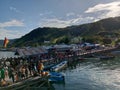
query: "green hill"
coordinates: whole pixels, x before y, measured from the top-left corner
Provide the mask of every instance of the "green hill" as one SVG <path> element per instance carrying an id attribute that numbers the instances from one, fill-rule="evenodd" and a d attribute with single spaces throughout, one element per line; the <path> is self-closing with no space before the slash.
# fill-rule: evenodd
<path id="1" fill-rule="evenodd" d="M 50 41 L 52 43 L 62 43 L 62 41 L 64 42 L 68 40 L 69 40 L 70 43 L 70 40 L 76 37 L 91 38 L 96 40 L 96 42 L 98 38 L 100 40 L 104 38 L 105 38 L 109 39 L 108 38 L 112 39 L 115 38 L 120 38 L 120 17 L 116 17 L 114 18 L 109 18 L 105 19 L 92 23 L 84 24 L 82 25 L 72 26 L 64 28 L 51 28 L 47 27 L 41 28 L 40 27 L 33 30 L 29 33 L 22 37 L 16 40 L 13 44 L 15 46 L 30 46 L 41 45 L 45 42 L 43 41 Z"/>

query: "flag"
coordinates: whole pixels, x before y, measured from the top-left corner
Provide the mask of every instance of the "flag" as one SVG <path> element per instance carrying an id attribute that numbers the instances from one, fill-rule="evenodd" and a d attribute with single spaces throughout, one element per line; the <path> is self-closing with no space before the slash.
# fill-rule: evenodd
<path id="1" fill-rule="evenodd" d="M 9 41 L 5 36 L 4 42 L 4 46 L 3 44 L 4 48 L 6 48 L 8 43 L 9 43 Z"/>

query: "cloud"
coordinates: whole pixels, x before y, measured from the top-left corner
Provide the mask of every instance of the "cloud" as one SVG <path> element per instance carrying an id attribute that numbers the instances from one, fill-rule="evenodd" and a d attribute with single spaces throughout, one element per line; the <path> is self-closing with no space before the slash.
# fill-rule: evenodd
<path id="1" fill-rule="evenodd" d="M 38 15 L 42 16 L 45 14 L 41 13 Z"/>
<path id="2" fill-rule="evenodd" d="M 23 34 L 24 33 L 18 30 L 9 30 L 11 29 L 8 30 L 4 28 L 9 27 L 23 27 L 24 25 L 24 23 L 18 20 L 14 20 L 16 19 L 9 21 L 1 23 L 0 24 L 0 39 L 3 39 L 5 36 L 11 39 L 21 37 Z"/>
<path id="3" fill-rule="evenodd" d="M 98 17 L 97 18 L 101 19 L 105 18 L 112 17 L 120 16 L 120 1 L 115 1 L 117 2 L 113 2 L 104 4 L 99 4 L 89 8 L 84 12 L 87 13 L 91 13 L 98 14 Z"/>
<path id="4" fill-rule="evenodd" d="M 59 28 L 68 26 L 69 22 L 68 21 L 60 20 L 56 18 L 52 18 L 54 19 L 44 19 L 42 23 L 39 25 L 42 27 L 58 27 Z"/>
<path id="5" fill-rule="evenodd" d="M 24 26 L 24 23 L 22 21 L 16 20 L 15 19 L 13 20 L 2 23 L 0 23 L 0 27 L 5 28 L 6 27 L 19 26 L 19 27 Z"/>
<path id="6" fill-rule="evenodd" d="M 72 16 L 74 16 L 76 14 L 72 12 L 66 14 L 67 17 Z"/>
<path id="7" fill-rule="evenodd" d="M 14 7 L 10 6 L 12 7 L 9 7 L 11 11 L 13 11 L 20 14 L 23 14 L 23 12 Z"/>
<path id="8" fill-rule="evenodd" d="M 79 24 L 88 22 L 94 19 L 93 17 L 80 17 L 82 16 L 74 18 L 68 20 L 64 20 L 56 18 L 48 19 L 43 19 L 43 21 L 39 24 L 41 28 L 42 27 L 55 27 L 62 28 L 73 25 L 79 25 Z"/>
<path id="9" fill-rule="evenodd" d="M 0 39 L 4 39 L 4 37 L 7 37 L 9 39 L 13 39 L 21 37 L 23 34 L 21 31 L 16 30 L 12 31 L 14 30 L 7 30 L 3 28 L 0 28 Z"/>
<path id="10" fill-rule="evenodd" d="M 51 11 L 46 11 L 44 12 L 39 14 L 39 16 L 51 15 L 53 12 Z"/>

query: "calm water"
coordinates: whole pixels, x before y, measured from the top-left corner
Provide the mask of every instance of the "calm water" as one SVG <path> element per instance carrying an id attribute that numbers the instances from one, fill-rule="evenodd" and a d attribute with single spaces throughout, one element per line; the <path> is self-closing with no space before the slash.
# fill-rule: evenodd
<path id="1" fill-rule="evenodd" d="M 81 61 L 77 63 L 74 62 L 72 66 L 70 66 L 65 70 L 61 72 L 65 75 L 65 83 L 53 84 L 53 85 L 55 89 L 56 90 L 120 90 L 120 60 L 119 54 L 116 58 L 109 60 L 101 60 L 93 59 L 89 59 L 82 61 Z M 6 55 L 10 56 L 11 54 L 13 57 L 14 53 L 12 52 L 0 52 L 0 57 L 6 56 Z"/>
<path id="2" fill-rule="evenodd" d="M 5 58 L 9 57 L 7 58 L 12 57 L 17 57 L 15 54 L 14 56 L 15 52 L 7 51 L 0 51 L 0 60 L 1 58 Z"/>
<path id="3" fill-rule="evenodd" d="M 81 62 L 75 64 L 75 62 L 73 66 L 69 66 L 66 70 L 62 72 L 65 76 L 65 84 L 56 84 L 52 85 L 54 86 L 56 90 L 120 90 L 120 59 L 119 54 L 115 59 L 107 60 L 103 60 L 91 59 L 85 60 Z"/>

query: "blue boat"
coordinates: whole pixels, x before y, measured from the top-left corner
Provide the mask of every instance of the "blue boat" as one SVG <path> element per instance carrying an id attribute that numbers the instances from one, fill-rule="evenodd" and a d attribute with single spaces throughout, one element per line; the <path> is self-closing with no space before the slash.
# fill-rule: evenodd
<path id="1" fill-rule="evenodd" d="M 65 78 L 63 74 L 56 72 L 50 72 L 49 76 L 50 75 L 49 81 L 52 82 L 64 82 Z"/>

